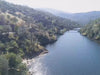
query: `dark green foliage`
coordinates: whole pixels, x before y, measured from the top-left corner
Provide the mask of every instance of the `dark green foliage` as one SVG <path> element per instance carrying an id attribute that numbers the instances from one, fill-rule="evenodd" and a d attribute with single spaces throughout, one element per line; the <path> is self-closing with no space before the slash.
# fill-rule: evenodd
<path id="1" fill-rule="evenodd" d="M 6 58 L 4 57 L 6 56 L 0 56 L 0 75 L 8 75 L 8 62 Z"/>
<path id="2" fill-rule="evenodd" d="M 5 55 L 1 55 L 0 58 L 0 75 L 26 75 L 27 70 L 26 65 L 22 63 L 22 58 L 20 56 L 13 53 L 9 53 Z"/>
<path id="3" fill-rule="evenodd" d="M 98 20 L 93 21 L 81 29 L 80 32 L 84 35 L 88 36 L 89 38 L 94 39 L 100 41 L 100 19 L 96 19 Z"/>
<path id="4" fill-rule="evenodd" d="M 40 46 L 47 45 L 49 43 L 51 43 L 57 40 L 57 35 L 63 34 L 66 30 L 69 30 L 74 28 L 78 26 L 78 24 L 70 20 L 55 16 L 49 13 L 47 13 L 35 10 L 31 8 L 25 6 L 21 6 L 8 3 L 4 1 L 0 1 L 0 12 L 1 10 L 0 17 L 0 48 L 0 54 L 4 54 L 12 52 L 13 53 L 21 55 L 21 57 L 31 57 L 35 56 L 43 51 L 44 48 L 42 46 L 42 49 L 39 49 L 39 44 Z"/>
<path id="5" fill-rule="evenodd" d="M 13 69 L 11 68 L 17 68 L 17 67 L 22 61 L 21 57 L 13 53 L 10 53 L 6 55 L 7 59 L 8 59 L 9 67 L 9 68 Z"/>

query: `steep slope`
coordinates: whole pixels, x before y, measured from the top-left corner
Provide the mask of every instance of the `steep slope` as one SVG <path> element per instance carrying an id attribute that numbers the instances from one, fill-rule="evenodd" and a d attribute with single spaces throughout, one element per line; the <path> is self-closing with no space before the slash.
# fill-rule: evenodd
<path id="1" fill-rule="evenodd" d="M 95 19 L 97 20 L 93 21 L 84 27 L 80 30 L 81 34 L 86 36 L 92 39 L 94 39 L 100 41 L 100 19 Z"/>
<path id="2" fill-rule="evenodd" d="M 55 16 L 49 13 L 44 12 L 35 10 L 26 6 L 15 5 L 10 3 L 8 3 L 2 0 L 0 0 L 0 40 L 1 48 L 0 55 L 3 52 L 3 53 L 12 52 L 16 54 L 20 54 L 23 57 L 29 57 L 34 56 L 46 50 L 45 49 L 43 46 L 53 42 L 57 40 L 57 36 L 56 35 L 62 34 L 66 31 L 72 29 L 76 27 L 78 27 L 78 25 L 77 23 L 72 21 L 68 19 L 63 18 Z M 3 51 L 4 49 L 6 51 Z"/>
<path id="3" fill-rule="evenodd" d="M 58 17 L 55 16 L 49 13 L 41 12 L 43 11 L 38 11 L 28 7 L 24 6 L 25 7 L 21 6 L 15 5 L 3 2 L 0 4 L 0 9 L 4 12 L 9 12 L 9 13 L 19 17 L 25 20 L 26 22 L 27 18 L 29 20 L 30 19 L 31 22 L 40 23 L 44 23 L 42 24 L 48 26 L 53 24 L 54 23 L 56 26 L 58 21 L 60 24 L 58 26 L 62 24 L 63 25 L 67 26 L 67 28 L 70 27 L 70 29 L 72 25 L 73 27 L 72 23 L 75 24 L 77 23 L 71 21 L 71 20 Z M 19 15 L 21 15 L 22 13 L 23 17 Z M 52 20 L 54 20 L 54 21 L 52 24 Z M 27 15 L 28 17 L 28 18 L 26 17 Z"/>

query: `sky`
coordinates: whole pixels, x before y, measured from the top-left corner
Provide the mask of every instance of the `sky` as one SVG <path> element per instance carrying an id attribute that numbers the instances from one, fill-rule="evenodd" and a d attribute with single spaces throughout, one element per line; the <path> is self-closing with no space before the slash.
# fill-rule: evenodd
<path id="1" fill-rule="evenodd" d="M 84 12 L 95 11 L 100 11 L 100 0 L 5 0 L 12 3 L 17 4 L 28 6 L 34 8 L 50 8 L 63 11 L 65 12 L 76 13 Z"/>

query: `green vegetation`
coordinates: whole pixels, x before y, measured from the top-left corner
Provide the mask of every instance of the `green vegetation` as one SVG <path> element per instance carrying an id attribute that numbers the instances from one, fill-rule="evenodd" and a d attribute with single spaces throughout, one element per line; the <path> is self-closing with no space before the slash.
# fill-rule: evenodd
<path id="1" fill-rule="evenodd" d="M 4 56 L 0 56 L 0 75 L 7 75 L 8 71 L 8 62 L 6 58 Z"/>
<path id="2" fill-rule="evenodd" d="M 0 0 L 0 55 L 1 53 L 0 60 L 0 74 L 3 75 L 8 75 L 6 74 L 10 72 L 13 73 L 15 70 L 18 74 L 16 75 L 25 75 L 25 74 L 27 70 L 26 65 L 22 63 L 22 59 L 25 58 L 32 58 L 40 54 L 42 52 L 47 50 L 44 47 L 44 46 L 50 43 L 52 43 L 56 41 L 57 39 L 57 35 L 61 35 L 62 34 L 66 31 L 74 28 L 80 25 L 70 20 L 55 16 L 49 13 L 46 13 L 39 11 L 33 9 L 28 7 L 16 5 L 11 4 L 4 1 Z M 13 69 L 14 71 L 12 71 Z M 9 75 L 11 75 L 10 73 Z"/>
<path id="3" fill-rule="evenodd" d="M 93 21 L 84 27 L 80 30 L 81 34 L 86 36 L 92 39 L 94 39 L 100 41 L 100 19 L 95 19 L 97 20 Z"/>
<path id="4" fill-rule="evenodd" d="M 17 75 L 24 75 L 21 73 L 25 73 L 23 74 L 25 75 L 27 71 L 26 66 L 25 64 L 22 64 L 22 58 L 20 56 L 13 53 L 7 53 L 9 54 L 1 55 L 0 58 L 0 75 L 6 75 L 10 74 L 9 75 L 14 73 L 10 73 L 11 70 L 12 72 L 12 70 L 20 73 Z"/>

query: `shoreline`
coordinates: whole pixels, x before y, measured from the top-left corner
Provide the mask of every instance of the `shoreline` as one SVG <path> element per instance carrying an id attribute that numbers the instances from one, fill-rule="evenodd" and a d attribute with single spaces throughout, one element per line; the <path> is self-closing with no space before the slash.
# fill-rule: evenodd
<path id="1" fill-rule="evenodd" d="M 36 56 L 32 58 L 26 59 L 28 58 L 23 59 L 22 63 L 24 63 L 28 69 L 28 74 L 26 75 L 31 75 L 35 72 L 31 71 L 29 70 L 31 69 L 29 69 L 32 64 L 32 61 L 34 63 L 35 62 L 35 58 L 38 58 L 48 53 L 49 51 L 45 48 L 43 47 L 41 50 L 43 51 L 41 52 Z M 63 35 L 65 33 L 64 31 Z M 56 42 L 58 40 L 57 38 Z M 66 30 L 66 32 L 67 32 L 67 31 Z M 54 42 L 53 41 L 53 43 L 54 43 Z M 49 44 L 50 44 L 50 43 L 49 42 Z"/>
<path id="2" fill-rule="evenodd" d="M 48 53 L 48 50 L 44 49 L 44 51 L 40 53 L 40 54 L 35 57 L 34 57 L 31 59 L 26 59 L 26 58 L 22 60 L 22 63 L 24 63 L 28 69 L 28 74 L 26 75 L 32 75 L 34 72 L 30 70 L 30 66 L 33 64 L 31 63 L 35 63 L 35 58 L 38 58 Z"/>

